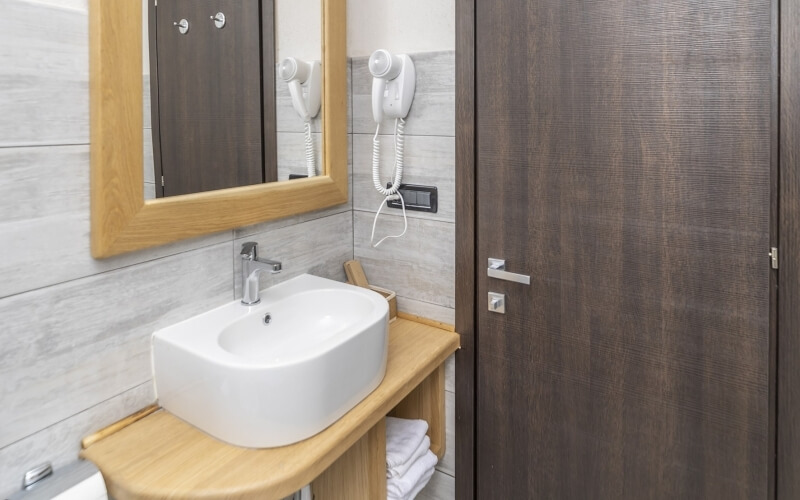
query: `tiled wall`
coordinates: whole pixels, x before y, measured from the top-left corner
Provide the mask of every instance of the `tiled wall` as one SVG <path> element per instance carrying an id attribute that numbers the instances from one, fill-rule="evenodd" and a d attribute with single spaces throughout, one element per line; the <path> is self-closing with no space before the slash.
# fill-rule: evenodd
<path id="1" fill-rule="evenodd" d="M 275 278 L 282 281 L 302 272 L 343 280 L 342 262 L 353 258 L 352 216 L 351 203 L 319 212 L 226 232 L 100 261 L 92 260 L 89 249 L 89 147 L 88 18 L 85 2 L 6 0 L 2 6 L 9 21 L 0 32 L 0 277 L 0 498 L 18 489 L 25 470 L 48 459 L 58 466 L 76 460 L 80 438 L 153 402 L 150 360 L 150 336 L 153 331 L 234 299 L 237 295 L 238 246 L 245 239 L 259 241 L 263 255 L 283 261 L 285 271 Z"/>
<path id="2" fill-rule="evenodd" d="M 375 249 L 369 244 L 374 217 L 382 199 L 373 186 L 371 173 L 372 155 L 372 141 L 376 125 L 373 120 L 371 106 L 371 78 L 367 65 L 368 57 L 352 58 L 353 173 L 353 225 L 355 258 L 360 260 L 371 283 L 397 292 L 400 309 L 417 315 L 454 324 L 455 150 L 455 55 L 453 51 L 410 54 L 416 68 L 416 92 L 406 126 L 404 183 L 437 186 L 439 196 L 439 213 L 408 212 L 408 231 L 403 238 L 389 239 Z M 446 402 L 447 406 L 447 454 L 437 467 L 438 471 L 429 487 L 420 495 L 420 499 L 450 499 L 454 497 L 454 402 L 453 363 L 451 358 L 448 363 Z M 392 179 L 394 162 L 393 123 L 387 120 L 381 125 L 381 180 Z M 404 228 L 401 210 L 384 209 L 379 218 L 375 241 L 388 234 L 400 234 Z"/>
<path id="3" fill-rule="evenodd" d="M 418 69 L 417 93 L 407 124 L 405 181 L 439 187 L 439 214 L 409 213 L 409 232 L 403 239 L 386 241 L 379 249 L 369 248 L 369 232 L 380 198 L 371 186 L 371 136 L 374 132 L 370 106 L 371 81 L 364 58 L 352 59 L 350 137 L 352 194 L 350 203 L 317 212 L 221 233 L 100 261 L 91 258 L 89 250 L 89 173 L 88 18 L 85 2 L 70 0 L 6 0 L 4 13 L 10 20 L 0 33 L 0 277 L 0 497 L 17 490 L 24 470 L 49 459 L 57 467 L 76 459 L 80 438 L 151 403 L 154 398 L 150 371 L 149 338 L 153 331 L 233 299 L 238 295 L 238 248 L 244 240 L 258 241 L 262 255 L 284 261 L 284 272 L 276 277 L 276 282 L 304 272 L 343 280 L 342 263 L 354 257 L 361 259 L 372 283 L 397 291 L 401 310 L 452 323 L 454 286 L 454 52 L 411 54 Z M 453 360 L 447 365 L 448 453 L 421 499 L 453 499 Z M 279 134 L 280 153 L 290 170 L 304 170 L 302 150 L 294 157 L 292 143 L 302 146 L 301 133 L 288 125 Z M 391 126 L 383 127 L 383 178 L 391 176 Z M 403 223 L 397 211 L 382 216 L 379 232 L 395 231 Z M 294 112 L 279 87 L 278 117 Z"/>

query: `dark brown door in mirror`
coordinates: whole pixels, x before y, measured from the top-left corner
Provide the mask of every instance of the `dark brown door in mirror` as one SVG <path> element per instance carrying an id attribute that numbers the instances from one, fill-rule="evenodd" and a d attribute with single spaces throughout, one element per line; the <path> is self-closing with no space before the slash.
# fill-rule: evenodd
<path id="1" fill-rule="evenodd" d="M 768 0 L 706 1 L 653 0 L 588 2 L 575 0 L 497 0 L 476 3 L 477 194 L 476 479 L 478 499 L 748 500 L 769 498 L 772 462 L 770 378 L 771 300 L 769 259 L 773 165 L 772 148 L 774 4 Z M 505 258 L 508 272 L 530 275 L 530 286 L 487 276 L 487 260 Z M 506 294 L 505 315 L 487 310 L 488 292 Z"/>
<path id="2" fill-rule="evenodd" d="M 160 144 L 160 164 L 163 177 L 163 197 L 263 183 L 264 179 L 262 68 L 266 67 L 272 79 L 274 55 L 270 54 L 268 66 L 262 59 L 262 20 L 260 0 L 160 0 L 156 8 L 157 96 L 154 92 L 154 109 L 158 109 L 158 140 L 153 144 Z M 220 29 L 211 18 L 222 12 L 225 17 L 225 25 Z M 188 31 L 182 33 L 180 27 L 181 20 L 188 21 Z M 266 31 L 272 36 L 272 26 Z"/>

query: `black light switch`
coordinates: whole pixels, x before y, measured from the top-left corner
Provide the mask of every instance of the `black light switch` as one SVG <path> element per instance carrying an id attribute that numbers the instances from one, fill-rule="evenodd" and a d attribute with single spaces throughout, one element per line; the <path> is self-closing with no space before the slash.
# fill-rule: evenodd
<path id="1" fill-rule="evenodd" d="M 402 196 L 405 203 L 405 209 L 412 211 L 418 211 L 434 213 L 438 213 L 438 189 L 433 186 L 426 186 L 406 184 L 401 184 L 399 191 Z M 400 200 L 393 200 L 388 202 L 388 207 L 399 209 L 403 209 Z"/>

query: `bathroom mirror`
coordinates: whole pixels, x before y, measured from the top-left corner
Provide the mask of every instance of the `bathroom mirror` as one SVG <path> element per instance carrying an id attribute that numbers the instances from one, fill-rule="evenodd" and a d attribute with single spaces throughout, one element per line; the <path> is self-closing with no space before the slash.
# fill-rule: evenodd
<path id="1" fill-rule="evenodd" d="M 142 0 L 90 0 L 91 179 L 92 252 L 94 257 L 101 258 L 201 235 L 341 204 L 347 201 L 346 72 L 346 0 L 319 0 L 321 8 L 321 35 L 320 70 L 321 86 L 318 141 L 319 156 L 316 176 L 289 181 L 284 180 L 145 200 L 143 71 L 145 50 Z M 292 106 L 287 88 L 281 105 L 281 90 L 275 88 L 276 128 L 280 128 L 280 106 Z M 281 30 L 279 26 L 276 31 L 277 57 L 281 56 Z M 276 130 L 275 142 L 280 143 L 280 130 Z M 301 165 L 305 165 L 305 154 L 299 154 Z M 213 24 L 212 13 L 205 20 Z M 280 15 L 280 4 L 274 12 Z M 280 145 L 275 155 L 282 154 Z"/>
<path id="2" fill-rule="evenodd" d="M 315 176 L 319 173 L 321 70 L 321 0 L 143 0 L 143 46 L 144 198 L 150 199 Z"/>

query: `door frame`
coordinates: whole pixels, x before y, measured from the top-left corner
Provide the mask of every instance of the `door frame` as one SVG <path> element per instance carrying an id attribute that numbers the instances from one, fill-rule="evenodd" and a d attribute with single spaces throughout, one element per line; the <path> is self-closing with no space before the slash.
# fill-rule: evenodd
<path id="1" fill-rule="evenodd" d="M 478 267 L 476 261 L 476 149 L 475 20 L 475 0 L 456 0 L 456 51 L 455 55 L 456 77 L 456 126 L 455 149 L 456 164 L 455 183 L 456 190 L 455 265 L 455 326 L 461 337 L 461 346 L 456 355 L 455 406 L 456 414 L 455 443 L 455 497 L 460 500 L 473 500 L 476 488 L 475 459 L 476 360 L 477 352 L 475 343 L 476 309 L 476 274 Z"/>
<path id="2" fill-rule="evenodd" d="M 770 240 L 779 250 L 779 270 L 770 274 L 771 303 L 770 308 L 769 390 L 768 394 L 769 416 L 768 440 L 770 458 L 767 490 L 769 499 L 786 500 L 800 497 L 800 474 L 790 473 L 800 470 L 800 171 L 800 97 L 800 50 L 800 4 L 772 0 L 772 30 L 771 177 L 771 205 Z M 477 317 L 476 277 L 481 264 L 476 261 L 476 171 L 477 165 L 475 25 L 475 0 L 456 0 L 455 11 L 456 40 L 456 169 L 455 326 L 461 337 L 461 348 L 456 354 L 456 428 L 455 479 L 456 497 L 460 500 L 474 500 L 477 485 L 475 439 L 476 435 Z M 798 109 L 788 109 L 786 103 L 794 103 Z M 765 248 L 765 266 L 769 264 Z"/>
<path id="3" fill-rule="evenodd" d="M 782 1 L 774 22 L 780 26 L 780 39 L 772 57 L 780 66 L 779 91 L 774 106 L 776 113 L 774 120 L 778 129 L 774 155 L 780 159 L 776 182 L 778 186 L 778 220 L 779 262 L 777 332 L 776 372 L 777 388 L 776 455 L 776 499 L 788 500 L 800 497 L 800 474 L 791 474 L 800 470 L 800 174 L 798 170 L 800 159 L 800 91 L 800 5 L 792 1 Z"/>

